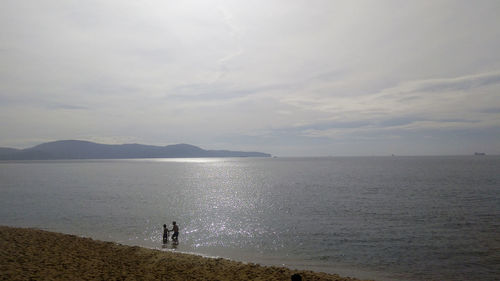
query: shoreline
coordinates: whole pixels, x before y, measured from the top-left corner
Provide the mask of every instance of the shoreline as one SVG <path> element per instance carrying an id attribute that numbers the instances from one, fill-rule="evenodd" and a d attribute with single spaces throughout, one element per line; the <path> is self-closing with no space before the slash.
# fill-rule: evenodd
<path id="1" fill-rule="evenodd" d="M 161 280 L 290 280 L 291 275 L 297 273 L 301 275 L 304 280 L 318 280 L 355 281 L 360 279 L 338 276 L 340 275 L 304 270 L 294 270 L 286 267 L 272 266 L 264 266 L 252 263 L 246 263 L 220 258 L 213 258 L 196 255 L 119 244 L 112 242 L 107 242 L 80 237 L 73 235 L 28 228 L 19 228 L 4 226 L 0 226 L 0 279 L 5 280 Z"/>

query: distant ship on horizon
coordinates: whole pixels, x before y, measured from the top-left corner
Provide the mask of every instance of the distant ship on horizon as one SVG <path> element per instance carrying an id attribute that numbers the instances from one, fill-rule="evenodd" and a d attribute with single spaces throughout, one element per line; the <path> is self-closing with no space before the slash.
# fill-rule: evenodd
<path id="1" fill-rule="evenodd" d="M 475 152 L 474 155 L 477 156 L 484 156 L 487 154 L 480 152 Z"/>

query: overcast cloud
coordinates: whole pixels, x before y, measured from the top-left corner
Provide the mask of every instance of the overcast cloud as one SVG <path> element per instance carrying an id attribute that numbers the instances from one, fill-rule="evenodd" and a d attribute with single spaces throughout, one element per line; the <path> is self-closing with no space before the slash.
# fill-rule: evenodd
<path id="1" fill-rule="evenodd" d="M 189 143 L 208 149 L 256 150 L 280 156 L 311 155 L 470 154 L 475 152 L 500 153 L 500 1 L 174 1 L 12 1 L 0 0 L 0 146 L 23 148 L 43 142 L 64 139 L 81 139 L 107 143 L 138 143 L 162 145 L 177 143 Z"/>

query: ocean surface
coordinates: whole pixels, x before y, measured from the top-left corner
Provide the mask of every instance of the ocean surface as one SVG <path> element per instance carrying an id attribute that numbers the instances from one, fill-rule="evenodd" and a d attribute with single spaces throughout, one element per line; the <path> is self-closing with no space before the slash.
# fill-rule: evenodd
<path id="1" fill-rule="evenodd" d="M 446 157 L 384 157 L 169 159 L 34 161 L 0 162 L 0 225 L 31 227 L 158 249 L 201 254 L 269 265 L 284 265 L 292 268 L 307 269 L 376 280 L 500 280 L 500 156 L 452 156 Z M 161 245 L 162 226 L 176 220 L 181 229 L 179 245 Z"/>

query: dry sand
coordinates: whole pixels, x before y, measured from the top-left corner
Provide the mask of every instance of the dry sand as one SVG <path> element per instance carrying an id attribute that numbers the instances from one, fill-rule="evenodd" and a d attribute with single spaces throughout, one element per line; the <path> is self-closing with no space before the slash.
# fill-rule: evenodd
<path id="1" fill-rule="evenodd" d="M 110 242 L 104 242 L 75 236 L 32 229 L 15 228 L 0 226 L 0 280 L 290 280 L 290 276 L 295 273 L 299 273 L 303 280 L 358 280 L 351 278 L 343 278 L 337 275 L 307 271 L 300 271 L 279 267 L 270 267 L 253 264 L 248 264 L 217 258 L 206 258 L 198 256 L 122 245 Z"/>

